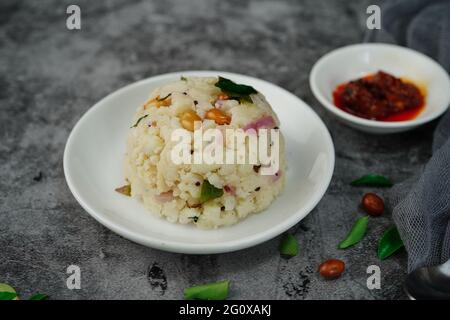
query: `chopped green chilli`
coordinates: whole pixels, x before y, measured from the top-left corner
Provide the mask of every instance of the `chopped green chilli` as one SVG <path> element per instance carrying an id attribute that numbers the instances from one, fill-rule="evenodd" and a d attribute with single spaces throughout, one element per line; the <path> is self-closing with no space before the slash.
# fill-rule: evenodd
<path id="1" fill-rule="evenodd" d="M 282 238 L 279 249 L 282 256 L 291 257 L 298 255 L 298 243 L 296 239 L 293 235 L 289 234 L 287 234 Z"/>
<path id="2" fill-rule="evenodd" d="M 223 194 L 223 189 L 220 189 L 215 187 L 211 184 L 210 184 L 208 180 L 204 180 L 201 189 L 200 199 L 200 203 L 204 203 L 210 200 L 221 197 Z"/>

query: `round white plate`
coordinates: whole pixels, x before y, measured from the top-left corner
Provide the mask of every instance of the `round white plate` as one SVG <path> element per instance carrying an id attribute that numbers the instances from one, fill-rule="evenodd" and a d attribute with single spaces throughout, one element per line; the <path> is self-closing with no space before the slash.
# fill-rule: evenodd
<path id="1" fill-rule="evenodd" d="M 216 71 L 188 71 L 162 75 L 146 79 L 127 86 L 107 96 L 87 111 L 74 127 L 68 139 L 64 154 L 64 170 L 67 183 L 74 196 L 83 208 L 94 218 L 108 228 L 128 239 L 147 246 L 173 252 L 196 254 L 205 254 L 227 252 L 250 247 L 270 239 L 285 231 L 303 219 L 316 205 L 324 194 L 330 182 L 334 167 L 334 149 L 331 137 L 323 122 L 303 101 L 280 87 L 258 79 L 242 75 Z M 179 79 L 182 76 L 222 76 L 244 84 L 250 85 L 265 95 L 279 117 L 286 142 L 288 167 L 285 189 L 269 208 L 260 213 L 252 215 L 235 225 L 213 230 L 201 230 L 192 225 L 173 224 L 148 212 L 138 200 L 124 196 L 114 191 L 115 188 L 124 184 L 122 165 L 124 157 L 127 134 L 137 107 L 146 101 L 151 91 L 157 87 Z"/>

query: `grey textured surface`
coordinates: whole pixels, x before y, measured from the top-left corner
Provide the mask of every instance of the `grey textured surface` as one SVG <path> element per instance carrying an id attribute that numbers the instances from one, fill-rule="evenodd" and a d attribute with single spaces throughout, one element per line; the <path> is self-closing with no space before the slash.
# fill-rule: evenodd
<path id="1" fill-rule="evenodd" d="M 82 31 L 68 31 L 65 25 L 67 1 L 1 1 L 0 6 L 0 282 L 9 283 L 25 296 L 37 291 L 48 293 L 55 299 L 85 299 L 111 298 L 159 299 L 182 298 L 182 288 L 194 284 L 225 279 L 232 280 L 231 299 L 405 299 L 401 287 L 406 271 L 406 253 L 402 252 L 381 263 L 376 257 L 376 241 L 391 221 L 389 214 L 374 220 L 363 242 L 345 251 L 335 249 L 360 213 L 356 206 L 366 189 L 351 188 L 347 183 L 357 176 L 371 172 L 378 172 L 400 182 L 417 170 L 430 156 L 433 124 L 409 133 L 386 136 L 369 136 L 343 126 L 326 114 L 312 95 L 308 83 L 308 74 L 314 62 L 323 54 L 336 47 L 361 41 L 364 30 L 366 1 L 209 1 L 205 0 L 179 1 L 76 1 L 82 12 Z M 63 148 L 71 129 L 84 112 L 102 97 L 128 83 L 157 74 L 188 69 L 216 69 L 252 75 L 278 84 L 305 100 L 323 119 L 331 131 L 336 149 L 336 169 L 330 188 L 323 199 L 310 215 L 292 230 L 300 243 L 300 254 L 289 260 L 280 259 L 277 238 L 250 249 L 228 254 L 201 256 L 166 253 L 135 244 L 113 233 L 92 219 L 76 202 L 65 183 L 62 165 Z M 318 264 L 330 256 L 346 261 L 347 269 L 341 279 L 324 282 L 316 272 Z M 81 266 L 81 290 L 67 290 L 65 269 L 72 263 Z M 372 264 L 380 265 L 382 273 L 381 290 L 368 290 L 366 268 Z M 42 172 L 42 179 L 34 179 Z"/>

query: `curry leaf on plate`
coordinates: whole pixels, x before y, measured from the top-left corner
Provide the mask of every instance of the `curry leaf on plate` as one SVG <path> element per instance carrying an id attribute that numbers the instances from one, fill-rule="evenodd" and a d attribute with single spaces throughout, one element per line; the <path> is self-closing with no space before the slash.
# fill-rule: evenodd
<path id="1" fill-rule="evenodd" d="M 0 300 L 15 300 L 17 297 L 17 293 L 11 292 L 0 292 Z"/>

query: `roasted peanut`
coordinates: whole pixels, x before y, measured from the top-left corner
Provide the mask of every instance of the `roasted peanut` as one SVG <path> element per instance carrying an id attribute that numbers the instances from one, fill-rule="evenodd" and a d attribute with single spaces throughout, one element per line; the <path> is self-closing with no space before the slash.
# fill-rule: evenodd
<path id="1" fill-rule="evenodd" d="M 222 92 L 218 95 L 218 100 L 228 100 L 229 98 L 230 97 L 226 94 Z"/>
<path id="2" fill-rule="evenodd" d="M 166 99 L 161 101 L 158 101 L 158 107 L 164 106 L 167 107 L 165 106 L 170 106 L 172 103 L 171 99 L 169 98 Z"/>
<path id="3" fill-rule="evenodd" d="M 144 104 L 144 109 L 146 109 L 151 106 L 155 106 L 158 108 L 163 106 L 165 107 L 170 106 L 172 102 L 170 97 L 162 98 L 160 98 L 159 96 L 155 98 L 150 100 Z"/>
<path id="4" fill-rule="evenodd" d="M 196 112 L 192 110 L 188 110 L 181 115 L 180 121 L 183 128 L 185 129 L 193 132 L 195 129 L 195 122 L 197 121 L 201 121 L 201 119 L 197 114 Z"/>
<path id="5" fill-rule="evenodd" d="M 229 124 L 230 124 L 231 120 L 231 118 L 219 109 L 215 108 L 208 110 L 205 115 L 205 118 L 210 120 L 214 120 L 216 124 L 220 125 Z"/>
<path id="6" fill-rule="evenodd" d="M 381 197 L 380 197 L 374 193 L 366 193 L 363 197 L 361 203 L 362 207 L 369 215 L 374 216 L 378 216 L 382 214 L 384 210 L 384 202 Z"/>
<path id="7" fill-rule="evenodd" d="M 324 261 L 319 267 L 319 272 L 324 278 L 329 280 L 339 278 L 343 272 L 344 272 L 345 267 L 345 263 L 343 261 L 336 259 L 331 259 Z"/>

